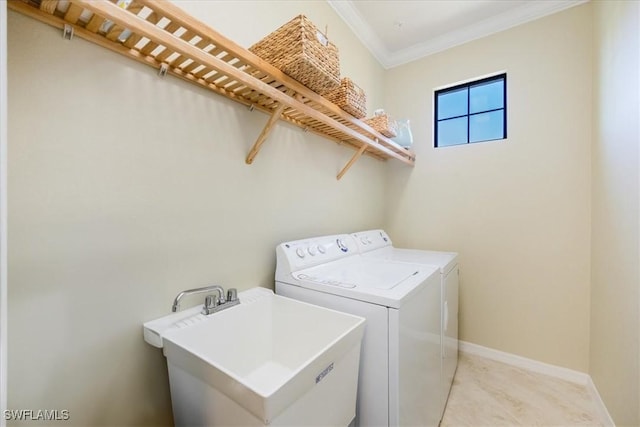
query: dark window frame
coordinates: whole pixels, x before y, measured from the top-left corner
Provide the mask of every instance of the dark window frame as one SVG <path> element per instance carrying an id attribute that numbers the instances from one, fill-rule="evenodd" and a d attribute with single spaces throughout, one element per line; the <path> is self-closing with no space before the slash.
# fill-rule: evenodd
<path id="1" fill-rule="evenodd" d="M 473 144 L 477 143 L 507 139 L 507 75 L 506 72 L 452 86 L 436 90 L 434 93 L 434 147 L 438 148 L 461 145 Z M 477 141 L 470 141 L 470 132 L 471 122 L 470 118 L 475 115 L 498 111 L 503 110 L 503 136 L 499 138 Z M 503 107 L 470 113 L 470 89 L 473 87 L 502 80 L 503 86 Z M 450 117 L 438 120 L 438 96 L 444 94 L 461 90 L 462 89 L 467 89 L 467 113 L 462 115 Z M 463 117 L 467 117 L 467 134 L 466 141 L 458 144 L 452 144 L 441 146 L 438 145 L 438 123 L 440 122 Z"/>

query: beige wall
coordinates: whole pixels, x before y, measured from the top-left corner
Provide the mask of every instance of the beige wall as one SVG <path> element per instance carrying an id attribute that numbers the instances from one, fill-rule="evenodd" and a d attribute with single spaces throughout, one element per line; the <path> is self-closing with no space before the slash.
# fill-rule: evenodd
<path id="1" fill-rule="evenodd" d="M 243 161 L 268 116 L 170 77 L 160 79 L 155 71 L 77 38 L 64 42 L 59 31 L 13 12 L 9 13 L 9 300 L 9 407 L 15 409 L 69 409 L 73 425 L 160 425 L 172 423 L 165 361 L 160 351 L 142 342 L 142 323 L 169 313 L 173 297 L 183 289 L 214 283 L 244 289 L 256 286 L 273 287 L 275 245 L 283 240 L 382 226 L 385 173 L 384 163 L 364 157 L 338 182 L 335 177 L 354 152 L 284 123 L 277 126 L 250 167 Z M 190 2 L 183 6 L 200 7 L 199 16 L 229 37 L 246 46 L 301 12 L 329 27 L 331 37 L 340 47 L 345 71 L 364 86 L 372 99 L 380 98 L 382 70 L 325 2 L 283 2 L 276 8 L 259 2 L 227 2 L 214 14 L 211 2 Z M 246 25 L 229 27 L 227 13 L 243 19 Z"/>
<path id="2" fill-rule="evenodd" d="M 639 181 L 640 111 L 640 51 L 640 8 L 638 2 L 599 2 L 594 2 L 594 113 L 592 215 L 592 257 L 590 373 L 617 426 L 640 426 L 640 230 L 640 185 Z"/>
<path id="3" fill-rule="evenodd" d="M 415 170 L 411 171 L 389 164 L 387 227 L 395 243 L 401 246 L 459 251 L 461 267 L 460 310 L 460 336 L 462 340 L 585 372 L 588 368 L 589 322 L 590 156 L 591 122 L 591 6 L 587 4 L 443 52 L 388 71 L 386 78 L 385 101 L 388 110 L 411 120 L 417 158 Z M 508 72 L 508 140 L 434 149 L 432 131 L 432 101 L 434 88 L 500 71 Z"/>

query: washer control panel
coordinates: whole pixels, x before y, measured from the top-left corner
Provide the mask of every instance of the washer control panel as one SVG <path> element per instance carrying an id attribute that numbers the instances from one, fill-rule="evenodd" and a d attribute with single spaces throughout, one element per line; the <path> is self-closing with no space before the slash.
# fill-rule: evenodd
<path id="1" fill-rule="evenodd" d="M 393 246 L 390 238 L 384 230 L 369 230 L 351 234 L 352 235 L 360 253 L 364 253 L 373 250 L 388 246 Z"/>
<path id="2" fill-rule="evenodd" d="M 276 249 L 278 262 L 287 261 L 291 272 L 358 254 L 357 245 L 350 234 L 339 235 L 325 236 L 301 240 L 282 243 Z"/>

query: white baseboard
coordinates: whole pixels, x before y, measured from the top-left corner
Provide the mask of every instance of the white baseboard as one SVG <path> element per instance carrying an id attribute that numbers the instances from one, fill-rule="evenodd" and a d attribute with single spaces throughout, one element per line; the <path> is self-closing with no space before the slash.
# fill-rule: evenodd
<path id="1" fill-rule="evenodd" d="M 549 364 L 535 360 L 489 348 L 468 342 L 460 341 L 459 346 L 460 351 L 476 355 L 504 363 L 538 373 L 561 379 L 586 386 L 590 378 L 588 374 L 573 370 Z"/>
<path id="2" fill-rule="evenodd" d="M 587 388 L 590 394 L 598 412 L 600 416 L 601 420 L 606 427 L 615 427 L 615 424 L 604 403 L 591 377 L 589 377 L 588 381 Z"/>
<path id="3" fill-rule="evenodd" d="M 464 341 L 459 341 L 459 351 L 479 356 L 514 366 L 533 372 L 539 373 L 585 386 L 592 398 L 603 424 L 608 427 L 616 427 L 589 374 L 549 364 L 517 355 L 497 350 Z"/>

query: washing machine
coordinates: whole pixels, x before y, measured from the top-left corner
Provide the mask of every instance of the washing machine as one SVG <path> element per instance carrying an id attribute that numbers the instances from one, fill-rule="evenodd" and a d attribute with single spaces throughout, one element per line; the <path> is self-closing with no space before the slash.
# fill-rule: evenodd
<path id="1" fill-rule="evenodd" d="M 441 333 L 441 290 L 439 269 L 434 266 L 391 261 L 361 256 L 354 238 L 348 234 L 318 237 L 282 243 L 276 247 L 277 261 L 275 279 L 276 294 L 364 317 L 367 321 L 361 351 L 355 425 L 366 427 L 391 426 L 437 426 L 440 420 L 439 405 Z"/>
<path id="2" fill-rule="evenodd" d="M 435 265 L 439 270 L 441 286 L 441 311 L 442 315 L 441 328 L 442 341 L 441 346 L 441 368 L 442 374 L 440 404 L 440 413 L 442 418 L 450 391 L 458 362 L 458 299 L 459 277 L 458 254 L 453 252 L 444 252 L 398 248 L 394 247 L 390 238 L 384 230 L 369 230 L 351 234 L 357 244 L 359 253 L 368 258 L 376 259 L 380 262 L 404 262 L 415 264 Z"/>

